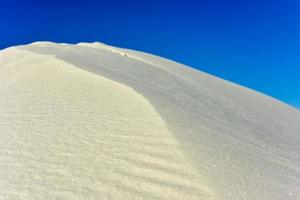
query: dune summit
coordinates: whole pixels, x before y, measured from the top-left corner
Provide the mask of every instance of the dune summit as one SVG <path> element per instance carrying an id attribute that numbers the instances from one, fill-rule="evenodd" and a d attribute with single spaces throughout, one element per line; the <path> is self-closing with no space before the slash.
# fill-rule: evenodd
<path id="1" fill-rule="evenodd" d="M 43 199 L 47 200 L 117 199 L 224 200 L 300 200 L 300 111 L 293 108 L 270 97 L 174 62 L 141 52 L 113 47 L 99 43 L 59 44 L 47 42 L 37 42 L 27 45 L 13 47 L 0 51 L 0 199 L 6 200 L 17 199 L 24 200 Z"/>

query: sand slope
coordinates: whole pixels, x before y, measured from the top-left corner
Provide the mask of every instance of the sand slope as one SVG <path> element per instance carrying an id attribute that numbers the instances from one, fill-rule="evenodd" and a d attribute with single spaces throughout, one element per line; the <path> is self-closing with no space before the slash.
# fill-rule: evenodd
<path id="1" fill-rule="evenodd" d="M 165 59 L 136 51 L 112 47 L 99 43 L 82 43 L 75 45 L 38 42 L 28 45 L 10 48 L 0 51 L 0 199 L 170 199 L 267 200 L 300 199 L 300 112 L 272 98 Z"/>

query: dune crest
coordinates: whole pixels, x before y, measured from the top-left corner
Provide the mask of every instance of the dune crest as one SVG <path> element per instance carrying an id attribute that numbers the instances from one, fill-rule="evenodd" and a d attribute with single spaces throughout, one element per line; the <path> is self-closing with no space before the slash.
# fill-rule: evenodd
<path id="1" fill-rule="evenodd" d="M 0 182 L 0 199 L 166 199 L 269 200 L 293 200 L 300 199 L 300 135 L 300 112 L 284 103 L 259 93 L 166 59 L 137 51 L 113 47 L 99 43 L 59 44 L 48 42 L 37 42 L 32 44 L 8 48 L 0 52 Z"/>

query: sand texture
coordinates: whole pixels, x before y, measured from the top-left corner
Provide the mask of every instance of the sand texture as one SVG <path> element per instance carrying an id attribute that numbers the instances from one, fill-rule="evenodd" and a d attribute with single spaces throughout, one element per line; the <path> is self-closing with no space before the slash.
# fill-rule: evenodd
<path id="1" fill-rule="evenodd" d="M 0 51 L 0 200 L 133 200 L 137 199 L 166 200 L 300 200 L 300 111 L 270 97 L 172 61 L 137 51 L 113 47 L 99 43 L 59 44 L 47 42 L 38 42 L 9 48 Z"/>

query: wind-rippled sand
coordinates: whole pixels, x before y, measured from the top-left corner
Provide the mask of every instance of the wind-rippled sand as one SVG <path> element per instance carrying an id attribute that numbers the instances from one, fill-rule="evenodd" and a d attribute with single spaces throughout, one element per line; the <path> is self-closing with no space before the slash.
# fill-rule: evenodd
<path id="1" fill-rule="evenodd" d="M 118 199 L 221 200 L 300 200 L 300 111 L 276 100 L 261 94 L 168 60 L 136 51 L 112 47 L 99 43 L 60 44 L 45 42 L 38 42 L 28 45 L 13 47 L 0 51 L 0 199 L 9 200 L 55 199 L 59 200 L 108 199 Z"/>

